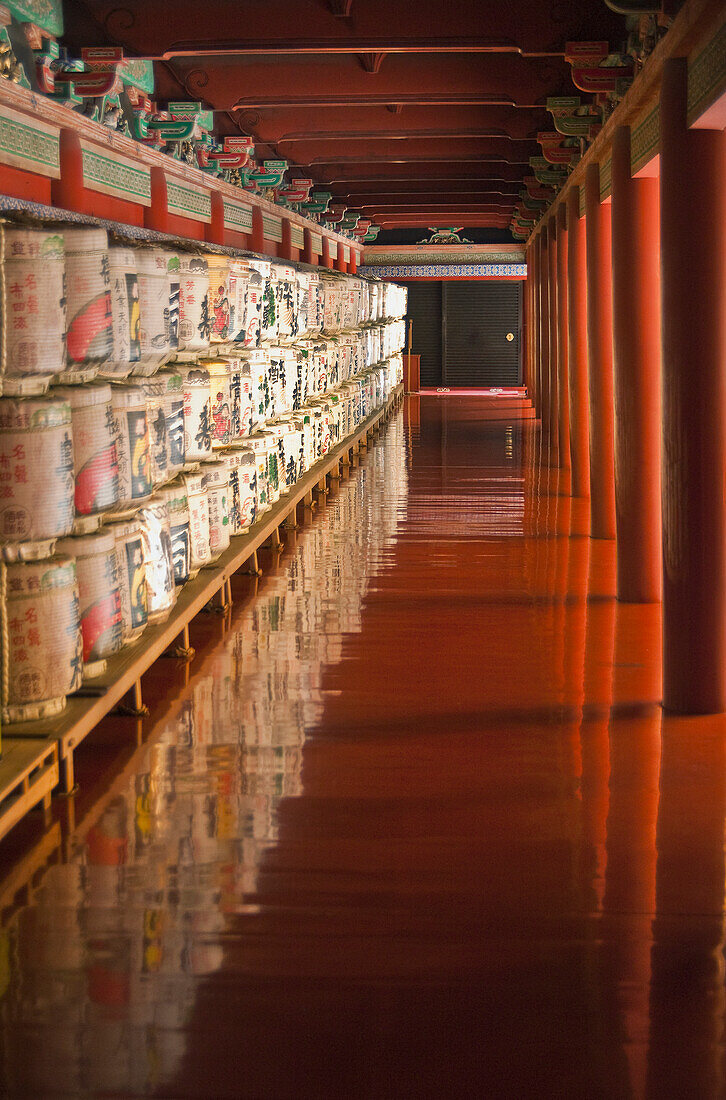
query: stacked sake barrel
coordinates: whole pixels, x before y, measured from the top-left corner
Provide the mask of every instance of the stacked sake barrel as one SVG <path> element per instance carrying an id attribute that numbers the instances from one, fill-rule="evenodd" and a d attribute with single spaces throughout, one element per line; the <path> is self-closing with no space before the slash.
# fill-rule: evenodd
<path id="1" fill-rule="evenodd" d="M 211 565 L 316 462 L 385 402 L 399 380 L 405 304 L 398 290 L 352 277 L 296 271 L 292 264 L 112 243 L 101 228 L 19 228 L 0 226 L 0 258 L 3 268 L 0 428 L 0 540 L 3 650 L 2 717 L 6 723 L 55 715 L 83 681 L 104 675 L 108 659 L 141 639 L 148 626 L 167 619 L 183 584 Z"/>

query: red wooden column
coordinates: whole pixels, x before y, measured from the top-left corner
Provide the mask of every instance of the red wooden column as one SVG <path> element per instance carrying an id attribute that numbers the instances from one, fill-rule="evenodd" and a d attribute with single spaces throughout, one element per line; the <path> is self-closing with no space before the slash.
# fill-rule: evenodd
<path id="1" fill-rule="evenodd" d="M 540 269 L 539 292 L 539 341 L 541 392 L 541 407 L 542 435 L 545 440 L 549 440 L 550 416 L 550 389 L 549 352 L 550 348 L 549 335 L 549 236 L 547 223 L 543 223 L 540 233 Z"/>
<path id="2" fill-rule="evenodd" d="M 726 514 L 724 501 L 726 409 L 726 137 L 722 131 L 687 130 L 687 72 L 685 58 L 664 63 L 660 107 L 661 147 L 660 162 L 661 278 L 662 282 L 663 432 L 662 506 L 663 512 L 663 701 L 665 708 L 682 713 L 714 713 L 726 710 Z"/>
<path id="3" fill-rule="evenodd" d="M 570 452 L 572 477 L 571 492 L 573 496 L 588 497 L 590 490 L 589 451 L 589 405 L 588 382 L 586 270 L 586 243 L 585 226 L 580 216 L 580 188 L 571 187 L 567 199 L 568 243 L 567 286 L 568 358 L 569 390 Z"/>
<path id="4" fill-rule="evenodd" d="M 661 417 L 659 223 L 658 179 L 632 179 L 630 127 L 619 127 L 614 133 L 612 151 L 612 267 L 613 289 L 613 357 L 615 424 L 614 453 L 617 544 L 617 599 L 630 602 L 653 602 L 661 599 L 660 421 Z"/>
<path id="5" fill-rule="evenodd" d="M 550 466 L 559 466 L 559 403 L 558 380 L 558 316 L 557 293 L 557 260 L 558 250 L 556 217 L 554 215 L 548 219 L 548 272 L 549 306 L 549 428 Z"/>
<path id="6" fill-rule="evenodd" d="M 357 254 L 355 250 L 351 247 L 350 252 L 350 259 L 348 265 L 348 272 L 352 274 L 357 274 Z"/>
<path id="7" fill-rule="evenodd" d="M 559 451 L 560 467 L 570 468 L 570 444 L 568 354 L 567 284 L 568 240 L 566 204 L 561 203 L 556 210 L 557 228 L 557 352 Z"/>
<path id="8" fill-rule="evenodd" d="M 586 219 L 587 318 L 590 437 L 590 495 L 591 537 L 596 538 L 614 538 L 616 533 L 614 479 L 612 332 L 611 239 L 611 207 L 600 202 L 599 165 L 587 167 L 585 181 Z"/>
<path id="9" fill-rule="evenodd" d="M 535 407 L 536 415 L 540 415 L 540 401 L 538 331 L 539 324 L 538 311 L 539 249 L 539 234 L 531 236 L 529 246 L 530 258 L 528 262 L 528 281 L 530 285 L 529 302 L 530 317 L 529 324 L 530 366 L 531 389 L 530 396 Z"/>
<path id="10" fill-rule="evenodd" d="M 339 241 L 338 246 L 338 253 L 335 262 L 335 269 L 340 272 L 345 273 L 348 271 L 347 263 L 344 259 L 342 246 Z"/>
<path id="11" fill-rule="evenodd" d="M 304 230 L 304 244 L 302 260 L 306 263 L 312 265 L 316 265 L 318 260 L 317 256 L 313 251 L 312 231 L 306 228 Z"/>
<path id="12" fill-rule="evenodd" d="M 322 239 L 322 265 L 329 269 L 333 269 L 333 260 L 330 255 L 329 244 L 329 238 L 323 234 Z"/>

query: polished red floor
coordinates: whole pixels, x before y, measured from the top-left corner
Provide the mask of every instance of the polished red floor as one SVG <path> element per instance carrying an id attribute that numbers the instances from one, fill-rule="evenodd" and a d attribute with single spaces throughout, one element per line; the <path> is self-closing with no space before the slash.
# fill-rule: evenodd
<path id="1" fill-rule="evenodd" d="M 153 718 L 138 729 L 127 719 L 110 719 L 77 755 L 80 789 L 48 829 L 35 817 L 2 843 L 0 972 L 3 1096 L 346 1098 L 451 1097 L 721 1097 L 726 1095 L 724 957 L 726 718 L 665 719 L 660 712 L 659 607 L 615 604 L 613 544 L 585 538 L 588 503 L 569 499 L 565 475 L 546 467 L 535 423 L 491 421 L 473 399 L 413 398 L 305 527 L 289 534 L 282 557 L 266 556 L 261 581 L 238 578 L 232 621 L 210 615 L 194 624 L 197 652 L 188 685 L 178 664 L 160 662 L 143 683 Z"/>

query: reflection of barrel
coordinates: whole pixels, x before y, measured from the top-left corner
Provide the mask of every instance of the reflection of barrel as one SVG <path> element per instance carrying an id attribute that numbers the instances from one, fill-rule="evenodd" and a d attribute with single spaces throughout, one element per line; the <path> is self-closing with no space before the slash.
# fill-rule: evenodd
<path id="1" fill-rule="evenodd" d="M 107 231 L 95 228 L 67 228 L 64 232 L 67 329 L 66 335 L 67 369 L 64 374 L 69 380 L 82 381 L 96 373 L 100 365 L 111 359 L 113 352 L 113 336 Z"/>
<path id="2" fill-rule="evenodd" d="M 179 253 L 180 316 L 178 335 L 178 352 L 202 352 L 208 349 L 210 344 L 211 323 L 209 305 L 209 281 L 207 259 L 195 254 Z"/>
<path id="3" fill-rule="evenodd" d="M 182 381 L 184 404 L 184 441 L 186 462 L 197 462 L 210 457 L 212 446 L 211 397 L 209 371 L 205 368 L 200 366 L 180 366 L 179 371 Z"/>
<path id="4" fill-rule="evenodd" d="M 71 409 L 65 398 L 52 396 L 45 397 L 0 399 L 0 538 L 3 542 L 2 553 L 5 560 L 24 559 L 49 555 L 52 549 L 48 541 L 71 533 L 75 514 Z"/>
<path id="5" fill-rule="evenodd" d="M 4 394 L 42 392 L 52 375 L 62 371 L 65 361 L 66 313 L 64 283 L 64 236 L 54 230 L 32 229 L 12 229 L 3 227 L 0 239 L 6 291 L 0 304 L 5 350 L 2 366 L 4 373 L 2 390 Z"/>
<path id="6" fill-rule="evenodd" d="M 66 696 L 80 687 L 82 672 L 82 641 L 75 561 L 65 556 L 58 556 L 43 561 L 11 564 L 7 568 L 7 636 L 2 643 L 7 647 L 9 671 L 4 690 L 2 722 L 24 721 L 48 718 L 65 708 Z"/>
<path id="7" fill-rule="evenodd" d="M 119 508 L 130 508 L 147 499 L 151 494 L 153 487 L 151 445 L 145 392 L 140 385 L 123 384 L 112 387 L 112 401 L 118 432 L 119 491 Z"/>
<path id="8" fill-rule="evenodd" d="M 195 576 L 201 567 L 211 562 L 209 518 L 209 506 L 206 485 L 206 475 L 202 472 L 190 472 L 181 476 L 187 492 L 190 521 L 190 576 Z"/>
<path id="9" fill-rule="evenodd" d="M 116 506 L 120 495 L 117 428 L 112 403 L 112 386 L 98 382 L 80 386 L 70 386 L 54 389 L 52 393 L 67 401 L 71 407 L 75 487 L 75 508 L 77 517 L 96 516 Z"/>
<path id="10" fill-rule="evenodd" d="M 164 621 L 168 616 L 176 600 L 173 557 L 169 515 L 167 503 L 161 494 L 155 494 L 139 512 L 143 544 L 148 612 L 148 621 L 152 623 Z"/>
<path id="11" fill-rule="evenodd" d="M 114 536 L 118 561 L 123 627 L 123 645 L 131 644 L 139 639 L 147 624 L 148 616 L 146 582 L 141 525 L 137 517 L 115 521 L 108 524 L 108 529 Z"/>
<path id="12" fill-rule="evenodd" d="M 212 560 L 216 560 L 229 546 L 230 541 L 229 494 L 229 469 L 225 460 L 221 459 L 210 462 L 206 462 L 202 468 L 206 477 L 209 517 L 210 548 Z"/>
<path id="13" fill-rule="evenodd" d="M 190 574 L 190 517 L 186 486 L 181 478 L 178 478 L 168 486 L 160 491 L 161 498 L 166 502 L 168 511 L 175 585 L 179 586 L 185 583 Z"/>
<path id="14" fill-rule="evenodd" d="M 113 532 L 105 530 L 94 534 L 61 540 L 58 545 L 59 552 L 75 558 L 80 600 L 80 613 L 83 641 L 84 680 L 100 675 L 105 671 L 106 658 L 119 651 L 123 644 L 123 621 L 121 601 L 121 581 Z"/>

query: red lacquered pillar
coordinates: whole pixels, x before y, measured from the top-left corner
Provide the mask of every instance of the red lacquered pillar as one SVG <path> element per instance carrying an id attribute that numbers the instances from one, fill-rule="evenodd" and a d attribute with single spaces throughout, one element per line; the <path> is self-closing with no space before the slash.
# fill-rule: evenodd
<path id="1" fill-rule="evenodd" d="M 610 539 L 616 534 L 615 515 L 613 416 L 611 233 L 611 208 L 600 202 L 599 165 L 587 167 L 585 181 L 586 219 L 587 316 L 590 445 L 590 489 L 591 537 Z"/>
<path id="2" fill-rule="evenodd" d="M 51 183 L 51 192 L 54 205 L 60 206 L 64 209 L 85 213 L 85 194 L 82 149 L 78 132 L 72 129 L 61 127 L 59 135 L 59 149 L 60 177 Z"/>
<path id="3" fill-rule="evenodd" d="M 333 269 L 333 261 L 330 254 L 329 243 L 329 238 L 324 235 L 322 237 L 322 262 L 323 266 L 329 269 Z"/>
<path id="4" fill-rule="evenodd" d="M 536 415 L 539 415 L 538 359 L 537 340 L 538 318 L 537 304 L 538 290 L 538 261 L 539 237 L 534 235 L 530 238 L 528 268 L 529 300 L 529 336 L 530 358 L 530 379 L 531 387 L 529 395 L 535 408 Z"/>
<path id="5" fill-rule="evenodd" d="M 343 253 L 343 247 L 339 241 L 338 243 L 338 251 L 335 263 L 335 269 L 340 272 L 345 273 L 347 272 L 347 263 L 344 258 Z"/>
<path id="6" fill-rule="evenodd" d="M 549 260 L 548 248 L 549 242 L 547 225 L 543 224 L 540 233 L 540 267 L 539 290 L 539 349 L 540 367 L 542 436 L 546 441 L 549 437 L 550 416 L 549 361 L 549 286 L 548 282 Z"/>
<path id="7" fill-rule="evenodd" d="M 533 294 L 533 290 L 535 279 L 535 243 L 531 237 L 526 250 L 527 278 L 525 285 L 525 301 L 526 305 L 525 326 L 526 349 L 525 364 L 525 376 L 524 380 L 529 398 L 536 407 L 535 388 L 535 358 L 534 349 L 535 341 L 534 328 L 535 316 Z"/>
<path id="8" fill-rule="evenodd" d="M 146 228 L 161 232 L 168 232 L 169 227 L 168 220 L 168 196 L 166 175 L 163 169 L 155 167 L 150 170 L 150 191 L 151 205 L 145 208 L 144 215 L 144 224 Z"/>
<path id="9" fill-rule="evenodd" d="M 205 228 L 205 240 L 209 243 L 224 245 L 225 241 L 224 208 L 224 200 L 222 195 L 219 191 L 213 190 L 210 192 L 211 204 L 211 221 Z"/>
<path id="10" fill-rule="evenodd" d="M 569 381 L 570 458 L 572 475 L 571 492 L 573 496 L 588 497 L 590 489 L 589 452 L 589 417 L 586 284 L 586 242 L 585 227 L 580 215 L 580 188 L 572 187 L 567 198 L 567 249 L 568 253 L 567 272 L 568 369 Z"/>
<path id="11" fill-rule="evenodd" d="M 348 272 L 352 274 L 357 274 L 357 254 L 353 248 L 351 248 L 350 253 L 350 259 L 348 265 Z"/>
<path id="12" fill-rule="evenodd" d="M 661 415 L 659 224 L 658 179 L 632 179 L 630 127 L 619 127 L 614 133 L 612 151 L 612 208 L 613 352 L 614 390 L 614 457 L 617 543 L 617 599 L 629 602 L 653 602 L 661 599 L 660 419 Z"/>
<path id="13" fill-rule="evenodd" d="M 252 209 L 252 222 L 251 245 L 251 250 L 258 253 L 264 253 L 264 227 L 262 209 L 255 205 Z"/>
<path id="14" fill-rule="evenodd" d="M 552 216 L 548 222 L 548 277 L 549 299 L 549 406 L 550 410 L 549 429 L 550 466 L 559 466 L 559 415 L 558 366 L 558 316 L 557 293 L 557 260 L 558 250 L 556 217 Z"/>
<path id="15" fill-rule="evenodd" d="M 724 500 L 726 405 L 726 140 L 723 131 L 687 130 L 687 72 L 685 59 L 671 59 L 664 63 L 660 110 L 661 141 L 660 186 L 663 386 L 662 443 L 664 707 L 680 713 L 714 713 L 726 710 L 726 516 Z"/>
<path id="16" fill-rule="evenodd" d="M 304 244 L 302 260 L 306 263 L 312 265 L 317 264 L 317 256 L 313 251 L 312 233 L 307 227 L 304 231 Z"/>
<path id="17" fill-rule="evenodd" d="M 568 235 L 567 226 L 567 210 L 565 204 L 561 202 L 556 211 L 558 240 L 557 247 L 557 346 L 558 354 L 557 363 L 558 393 L 559 456 L 561 468 L 570 468 L 570 444 L 568 358 L 567 282 Z"/>

